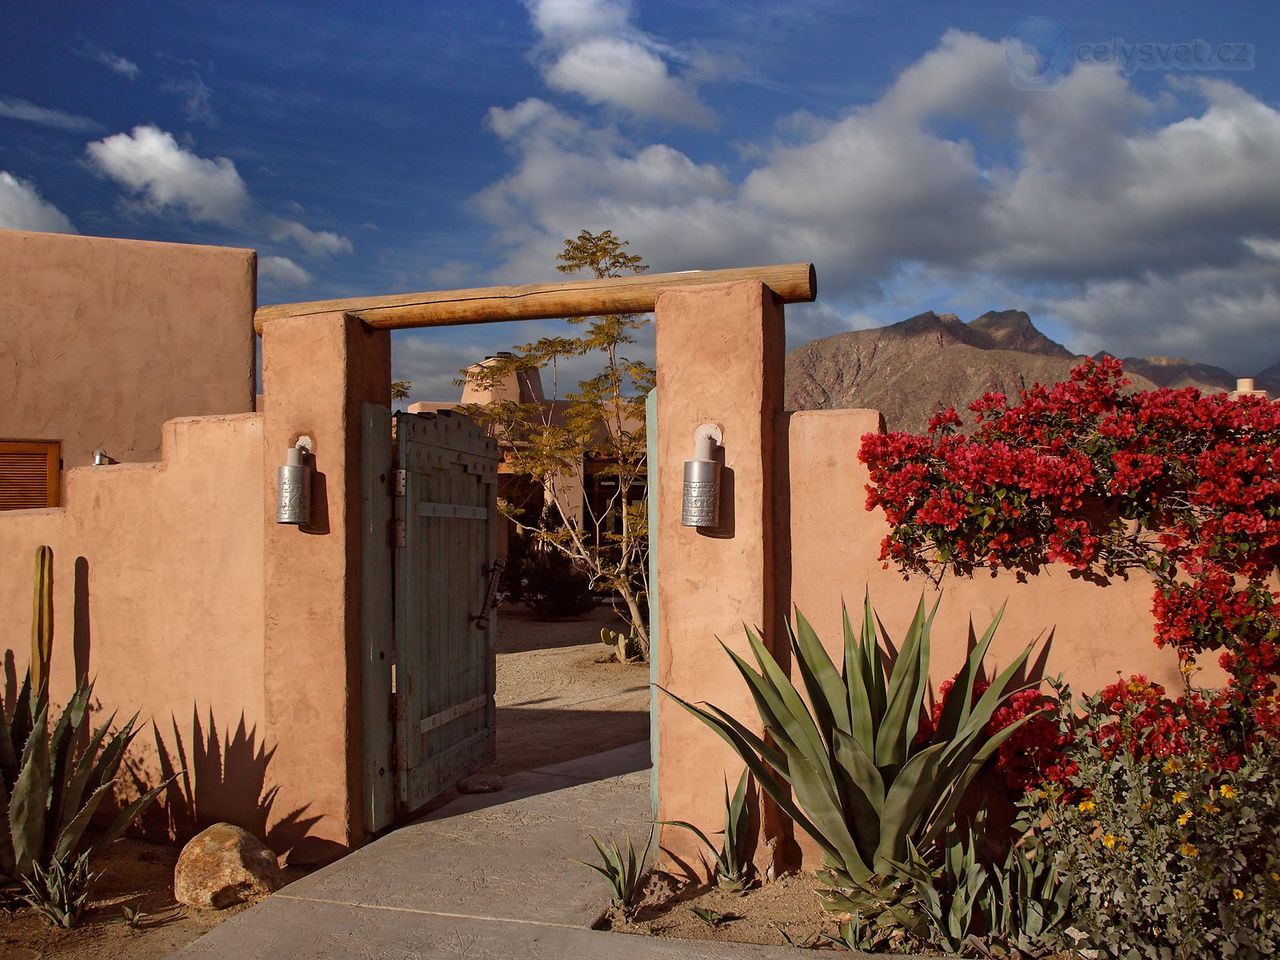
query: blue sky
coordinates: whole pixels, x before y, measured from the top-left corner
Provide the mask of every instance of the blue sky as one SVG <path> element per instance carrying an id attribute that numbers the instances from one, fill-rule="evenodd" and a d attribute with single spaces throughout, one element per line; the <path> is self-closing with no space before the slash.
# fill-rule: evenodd
<path id="1" fill-rule="evenodd" d="M 580 229 L 615 229 L 658 271 L 802 260 L 817 262 L 821 302 L 788 311 L 789 342 L 896 320 L 930 308 L 970 318 L 988 309 L 1025 308 L 1044 330 L 1079 351 L 1192 356 L 1248 375 L 1280 359 L 1280 32 L 1272 3 L 996 4 L 571 0 L 249 4 L 171 0 L 163 3 L 13 3 L 0 10 L 0 227 L 256 247 L 261 257 L 261 303 L 550 279 L 560 242 Z M 554 327 L 528 323 L 397 334 L 396 374 L 414 379 L 416 398 L 448 398 L 459 366 Z"/>

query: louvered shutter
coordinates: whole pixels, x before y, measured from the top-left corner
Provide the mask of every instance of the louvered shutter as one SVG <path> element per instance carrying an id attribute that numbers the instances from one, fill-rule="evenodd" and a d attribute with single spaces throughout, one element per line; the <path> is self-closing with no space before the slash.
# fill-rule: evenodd
<path id="1" fill-rule="evenodd" d="M 0 510 L 10 510 L 59 506 L 60 441 L 0 440 Z"/>

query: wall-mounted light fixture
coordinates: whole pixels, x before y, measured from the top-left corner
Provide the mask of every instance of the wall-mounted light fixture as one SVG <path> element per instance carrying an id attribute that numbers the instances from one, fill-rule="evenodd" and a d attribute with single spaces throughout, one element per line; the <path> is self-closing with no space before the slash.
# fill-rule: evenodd
<path id="1" fill-rule="evenodd" d="M 114 465 L 120 462 L 106 453 L 104 449 L 98 448 L 93 451 L 92 460 L 93 465 Z"/>
<path id="2" fill-rule="evenodd" d="M 720 484 L 721 462 L 716 455 L 716 448 L 722 445 L 722 431 L 713 424 L 704 424 L 695 431 L 695 458 L 684 462 L 684 473 L 681 522 L 684 527 L 713 528 L 720 526 Z"/>
<path id="3" fill-rule="evenodd" d="M 311 438 L 304 436 L 298 439 L 294 447 L 288 450 L 286 464 L 278 468 L 278 492 L 276 522 L 280 524 L 305 525 L 310 522 L 311 504 L 312 468 L 310 462 Z"/>

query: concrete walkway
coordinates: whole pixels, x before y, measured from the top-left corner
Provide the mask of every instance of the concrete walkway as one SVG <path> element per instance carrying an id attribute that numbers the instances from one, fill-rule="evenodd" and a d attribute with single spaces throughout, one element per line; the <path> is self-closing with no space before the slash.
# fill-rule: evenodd
<path id="1" fill-rule="evenodd" d="M 640 937 L 591 930 L 608 896 L 603 879 L 570 859 L 598 859 L 588 834 L 624 840 L 629 833 L 642 847 L 650 825 L 648 742 L 509 777 L 502 792 L 463 796 L 421 822 L 396 830 L 336 863 L 294 883 L 173 955 L 173 960 L 433 960 L 439 958 L 583 960 L 599 958 L 675 958 L 765 960 L 797 957 L 794 949 Z"/>

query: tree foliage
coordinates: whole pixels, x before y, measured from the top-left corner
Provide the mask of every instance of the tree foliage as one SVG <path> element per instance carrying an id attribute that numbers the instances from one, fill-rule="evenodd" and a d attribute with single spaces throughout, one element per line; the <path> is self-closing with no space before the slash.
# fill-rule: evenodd
<path id="1" fill-rule="evenodd" d="M 542 370 L 547 402 L 509 398 L 465 406 L 465 411 L 497 438 L 508 468 L 541 484 L 545 493 L 542 511 L 536 518 L 524 517 L 513 503 L 500 503 L 503 512 L 542 549 L 559 551 L 588 575 L 594 585 L 612 590 L 620 602 L 623 616 L 638 635 L 647 655 L 647 499 L 628 500 L 644 480 L 646 451 L 644 396 L 654 385 L 654 370 L 645 362 L 627 358 L 622 351 L 636 342 L 635 334 L 650 321 L 645 315 L 615 314 L 569 319 L 577 335 L 545 336 L 463 373 L 477 389 L 493 389 L 532 370 Z M 627 252 L 628 243 L 607 229 L 597 235 L 583 229 L 576 238 L 566 239 L 556 269 L 567 274 L 586 272 L 598 280 L 646 271 L 642 257 Z M 612 494 L 576 509 L 580 490 L 574 479 L 587 461 L 596 465 L 595 475 L 605 480 Z M 584 357 L 601 358 L 601 370 L 560 395 L 560 367 L 567 361 Z"/>

